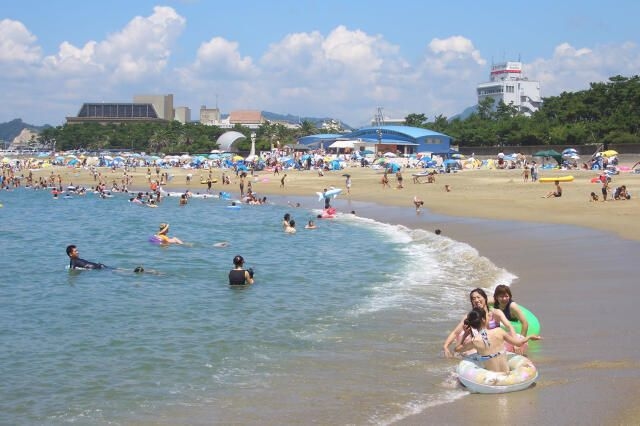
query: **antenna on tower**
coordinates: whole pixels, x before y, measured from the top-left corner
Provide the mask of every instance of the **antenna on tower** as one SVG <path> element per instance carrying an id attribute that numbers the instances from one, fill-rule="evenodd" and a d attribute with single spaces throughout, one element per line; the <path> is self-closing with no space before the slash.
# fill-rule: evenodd
<path id="1" fill-rule="evenodd" d="M 375 116 L 375 121 L 376 127 L 380 127 L 384 125 L 384 121 L 383 108 L 381 107 L 377 107 L 377 112 Z"/>

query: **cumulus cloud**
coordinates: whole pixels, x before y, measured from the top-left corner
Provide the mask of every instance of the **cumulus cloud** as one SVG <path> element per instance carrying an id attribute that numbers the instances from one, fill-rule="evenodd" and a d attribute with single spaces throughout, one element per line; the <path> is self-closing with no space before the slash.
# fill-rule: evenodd
<path id="1" fill-rule="evenodd" d="M 44 62 L 50 72 L 60 72 L 76 74 L 91 72 L 94 78 L 99 77 L 95 72 L 105 72 L 112 84 L 116 84 L 121 81 L 129 82 L 147 78 L 151 75 L 160 73 L 166 68 L 171 52 L 171 47 L 175 42 L 185 26 L 186 20 L 169 7 L 158 7 L 154 8 L 153 14 L 147 17 L 135 17 L 120 31 L 110 35 L 103 42 L 89 41 L 82 47 L 76 47 L 67 42 L 61 43 L 58 54 L 45 57 Z"/>
<path id="2" fill-rule="evenodd" d="M 194 108 L 220 99 L 220 108 L 226 112 L 236 109 L 257 109 L 308 116 L 331 116 L 356 126 L 366 124 L 381 106 L 388 117 L 401 118 L 410 113 L 425 113 L 430 119 L 439 114 L 451 116 L 476 103 L 476 84 L 488 80 L 489 70 L 486 61 L 470 36 L 446 35 L 422 41 L 425 48 L 419 57 L 407 58 L 402 55 L 400 47 L 380 35 L 340 25 L 325 33 L 318 31 L 289 33 L 272 42 L 265 51 L 252 57 L 243 53 L 244 45 L 220 35 L 197 41 L 192 46 L 180 40 L 182 50 L 193 52 L 187 63 L 173 63 L 172 52 L 188 22 L 171 7 L 155 7 L 150 15 L 135 17 L 121 29 L 101 39 L 89 40 L 77 46 L 67 41 L 60 42 L 57 52 L 44 56 L 35 35 L 19 21 L 0 20 L 0 65 L 4 66 L 0 89 L 11 103 L 0 104 L 0 114 L 9 118 L 20 116 L 26 119 L 35 111 L 57 118 L 44 120 L 53 124 L 63 122 L 65 116 L 75 114 L 82 102 L 101 100 L 117 102 L 128 101 L 137 93 L 173 93 L 176 104 Z M 543 96 L 557 95 L 564 90 L 584 90 L 593 81 L 605 81 L 612 75 L 635 75 L 640 67 L 640 52 L 635 43 L 576 47 L 564 42 L 549 52 L 549 56 L 538 58 L 523 66 L 529 79 L 540 80 Z"/>
<path id="3" fill-rule="evenodd" d="M 256 69 L 253 64 L 253 60 L 249 56 L 242 57 L 238 49 L 238 43 L 229 41 L 221 37 L 214 37 L 209 41 L 200 45 L 196 55 L 196 60 L 192 68 L 196 73 L 205 78 L 210 77 L 226 79 L 238 79 L 255 77 Z"/>
<path id="4" fill-rule="evenodd" d="M 20 22 L 8 19 L 4 19 L 0 21 L 0 63 L 5 67 L 15 64 L 32 64 L 38 62 L 41 58 L 41 50 L 39 46 L 35 45 L 37 38 Z"/>
<path id="5" fill-rule="evenodd" d="M 611 77 L 617 75 L 630 76 L 637 75 L 640 68 L 640 50 L 635 43 L 627 42 L 619 45 L 597 45 L 589 48 L 585 47 L 577 48 L 567 43 L 563 43 L 555 47 L 551 58 L 539 58 L 524 66 L 526 73 L 531 79 L 540 81 L 541 89 L 543 96 L 556 96 L 565 91 L 571 91 L 588 90 L 590 82 L 606 82 Z"/>

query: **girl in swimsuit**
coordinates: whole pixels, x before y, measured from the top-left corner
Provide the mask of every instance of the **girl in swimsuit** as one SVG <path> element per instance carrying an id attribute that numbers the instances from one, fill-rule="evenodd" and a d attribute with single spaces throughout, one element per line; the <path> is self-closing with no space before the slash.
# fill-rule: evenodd
<path id="1" fill-rule="evenodd" d="M 512 299 L 512 294 L 510 288 L 505 285 L 499 285 L 495 288 L 493 297 L 494 301 L 493 305 L 495 309 L 501 310 L 504 314 L 507 320 L 512 321 L 519 321 L 521 324 L 521 333 L 523 336 L 527 336 L 528 326 L 527 319 L 519 307 Z"/>
<path id="2" fill-rule="evenodd" d="M 499 328 L 502 323 L 507 329 L 509 334 L 515 337 L 516 335 L 514 328 L 506 318 L 503 312 L 499 310 L 490 310 L 488 300 L 486 293 L 483 289 L 477 288 L 470 292 L 470 301 L 473 308 L 478 308 L 484 310 L 487 318 L 487 329 Z M 450 345 L 460 336 L 464 329 L 465 316 L 448 336 L 443 345 L 444 353 L 446 357 L 452 357 L 453 355 L 449 349 Z"/>
<path id="3" fill-rule="evenodd" d="M 533 335 L 523 338 L 515 337 L 500 328 L 488 329 L 488 323 L 485 309 L 475 307 L 467 316 L 464 321 L 463 327 L 464 331 L 462 342 L 455 347 L 455 352 L 463 352 L 475 349 L 477 353 L 476 359 L 483 362 L 483 367 L 488 370 L 507 373 L 509 372 L 509 368 L 505 354 L 504 348 L 506 342 L 516 346 L 521 346 L 530 340 L 540 340 L 541 336 Z"/>

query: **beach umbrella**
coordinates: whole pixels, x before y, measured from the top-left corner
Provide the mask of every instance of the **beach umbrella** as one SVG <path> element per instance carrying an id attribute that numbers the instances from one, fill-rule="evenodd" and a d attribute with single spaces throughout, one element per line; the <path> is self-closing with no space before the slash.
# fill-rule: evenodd
<path id="1" fill-rule="evenodd" d="M 244 159 L 243 157 L 239 155 L 236 155 L 232 157 L 232 161 L 243 161 Z"/>
<path id="2" fill-rule="evenodd" d="M 398 156 L 397 155 L 391 152 L 383 153 L 384 157 L 390 158 L 394 158 Z"/>
<path id="3" fill-rule="evenodd" d="M 370 154 L 374 154 L 374 151 L 366 149 L 362 151 L 359 152 L 364 155 Z"/>
<path id="4" fill-rule="evenodd" d="M 216 153 L 213 153 L 208 156 L 209 159 L 219 159 L 220 157 L 220 155 Z"/>
<path id="5" fill-rule="evenodd" d="M 464 159 L 465 157 L 464 155 L 457 153 L 456 154 L 452 154 L 451 157 L 453 159 Z"/>
<path id="6" fill-rule="evenodd" d="M 606 157 L 612 157 L 618 155 L 618 152 L 614 150 L 607 150 L 602 152 L 602 155 Z"/>

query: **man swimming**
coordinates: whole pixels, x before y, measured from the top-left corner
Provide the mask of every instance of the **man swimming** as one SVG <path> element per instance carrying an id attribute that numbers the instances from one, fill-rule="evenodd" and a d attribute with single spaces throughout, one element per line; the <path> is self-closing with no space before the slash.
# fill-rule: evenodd
<path id="1" fill-rule="evenodd" d="M 70 245 L 66 247 L 66 252 L 70 259 L 69 268 L 72 269 L 104 269 L 108 267 L 101 263 L 92 262 L 79 258 L 79 253 L 77 247 L 74 245 Z"/>

